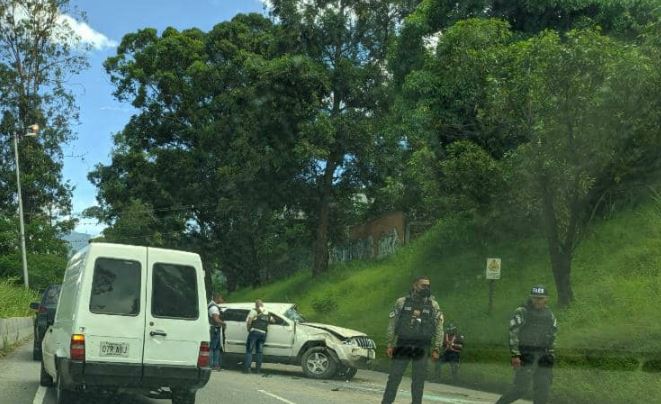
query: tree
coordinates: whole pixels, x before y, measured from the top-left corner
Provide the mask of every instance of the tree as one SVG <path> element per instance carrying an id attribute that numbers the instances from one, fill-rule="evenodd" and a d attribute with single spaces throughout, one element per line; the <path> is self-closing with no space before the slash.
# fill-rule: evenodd
<path id="1" fill-rule="evenodd" d="M 316 114 L 308 121 L 297 149 L 302 152 L 298 157 L 302 162 L 301 179 L 303 189 L 307 189 L 302 207 L 313 225 L 314 251 L 313 273 L 317 275 L 328 271 L 329 244 L 346 217 L 342 207 L 349 207 L 351 199 L 364 190 L 374 178 L 374 158 L 387 140 L 377 129 L 377 123 L 389 106 L 388 74 L 385 61 L 388 46 L 394 38 L 397 25 L 411 2 L 374 2 L 363 0 L 312 1 L 290 0 L 273 1 L 272 12 L 288 35 L 298 37 L 300 42 L 297 52 L 312 60 L 322 71 L 328 85 L 320 96 Z"/>
<path id="2" fill-rule="evenodd" d="M 232 21 L 218 24 L 208 34 L 196 29 L 180 31 L 168 28 L 159 36 L 152 28 L 125 35 L 115 57 L 107 59 L 106 68 L 116 88 L 115 94 L 120 100 L 129 101 L 140 111 L 116 137 L 112 164 L 98 167 L 89 177 L 99 188 L 99 208 L 92 214 L 114 227 L 121 223 L 127 203 L 133 199 L 140 200 L 152 208 L 155 228 L 162 234 L 180 233 L 179 240 L 164 239 L 165 245 L 189 246 L 202 254 L 207 268 L 222 268 L 231 290 L 266 280 L 274 267 L 295 269 L 296 265 L 289 260 L 281 261 L 282 247 L 272 248 L 275 236 L 293 250 L 297 247 L 290 238 L 277 236 L 287 229 L 297 227 L 292 215 L 293 181 L 300 169 L 294 155 L 302 126 L 316 106 L 325 83 L 317 67 L 306 57 L 288 54 L 292 44 L 278 33 L 272 22 L 258 14 L 237 15 Z"/>
<path id="3" fill-rule="evenodd" d="M 517 146 L 523 140 L 508 133 L 495 131 L 481 122 L 479 114 L 484 107 L 490 71 L 494 69 L 502 51 L 513 40 L 507 22 L 491 19 L 469 19 L 460 21 L 445 31 L 434 48 L 425 51 L 425 59 L 422 67 L 408 74 L 398 93 L 393 111 L 404 148 L 404 167 L 400 180 L 407 202 L 404 209 L 417 220 L 433 221 L 444 215 L 456 213 L 465 214 L 478 210 L 487 216 L 487 201 L 494 199 L 492 192 L 499 187 L 485 186 L 480 176 L 493 174 L 482 173 L 481 169 L 502 158 L 505 152 Z"/>
<path id="4" fill-rule="evenodd" d="M 19 150 L 22 173 L 23 199 L 27 224 L 41 217 L 45 222 L 53 222 L 59 231 L 70 230 L 74 224 L 70 221 L 57 221 L 58 217 L 70 213 L 72 188 L 62 180 L 62 144 L 73 139 L 70 124 L 78 118 L 73 94 L 66 88 L 67 79 L 86 67 L 84 48 L 63 15 L 68 9 L 68 0 L 0 0 L 0 136 L 0 154 L 4 162 L 13 161 L 12 136 L 25 134 L 29 126 L 37 122 L 43 129 L 37 138 L 23 138 Z M 3 164 L 0 169 L 0 210 L 14 211 L 16 196 L 16 188 L 14 168 L 8 164 Z M 31 240 L 40 235 L 28 233 L 28 248 L 37 248 Z"/>
<path id="5" fill-rule="evenodd" d="M 432 43 L 450 27 L 459 21 L 474 18 L 496 18 L 508 23 L 515 33 L 524 37 L 536 35 L 545 30 L 564 32 L 577 28 L 600 27 L 605 33 L 630 40 L 636 40 L 649 24 L 654 23 L 658 18 L 658 2 L 654 0 L 616 0 L 612 1 L 592 0 L 473 0 L 467 1 L 445 0 L 422 0 L 416 8 L 406 18 L 389 59 L 394 76 L 394 83 L 397 88 L 401 87 L 407 75 L 424 67 L 425 62 L 426 44 Z"/>
<path id="6" fill-rule="evenodd" d="M 637 47 L 609 38 L 594 30 L 577 30 L 562 36 L 553 32 L 546 32 L 530 39 L 511 44 L 501 59 L 501 72 L 489 77 L 488 104 L 482 115 L 483 123 L 527 140 L 508 156 L 514 170 L 512 188 L 521 200 L 521 205 L 542 219 L 546 233 L 549 254 L 560 306 L 567 306 L 574 298 L 571 282 L 572 258 L 605 194 L 626 179 L 639 162 L 629 155 L 645 156 L 658 162 L 658 116 L 658 75 L 651 60 Z"/>

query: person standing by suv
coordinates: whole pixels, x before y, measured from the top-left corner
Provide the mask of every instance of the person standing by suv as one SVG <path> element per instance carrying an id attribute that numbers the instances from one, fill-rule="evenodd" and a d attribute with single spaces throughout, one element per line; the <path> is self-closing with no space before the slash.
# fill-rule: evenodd
<path id="1" fill-rule="evenodd" d="M 212 301 L 208 305 L 208 312 L 210 327 L 210 339 L 211 361 L 211 366 L 214 371 L 220 371 L 221 369 L 224 334 L 223 330 L 224 324 L 222 317 L 222 313 L 219 305 L 225 302 L 221 294 L 214 293 Z"/>
<path id="2" fill-rule="evenodd" d="M 421 404 L 427 368 L 427 360 L 431 349 L 431 357 L 434 362 L 439 361 L 443 338 L 443 315 L 437 302 L 431 294 L 429 277 L 421 276 L 415 279 L 411 292 L 408 296 L 397 299 L 390 315 L 389 325 L 387 331 L 387 356 L 392 359 L 391 369 L 384 394 L 382 404 L 390 404 L 394 402 L 398 387 L 410 360 L 412 363 L 412 379 L 411 392 L 413 404 Z"/>
<path id="3" fill-rule="evenodd" d="M 243 373 L 251 373 L 252 358 L 254 349 L 256 355 L 256 365 L 255 372 L 260 374 L 263 358 L 263 349 L 266 339 L 268 331 L 268 325 L 274 322 L 273 318 L 266 309 L 262 300 L 255 300 L 255 307 L 250 312 L 246 321 L 246 325 L 249 333 L 247 339 Z"/>

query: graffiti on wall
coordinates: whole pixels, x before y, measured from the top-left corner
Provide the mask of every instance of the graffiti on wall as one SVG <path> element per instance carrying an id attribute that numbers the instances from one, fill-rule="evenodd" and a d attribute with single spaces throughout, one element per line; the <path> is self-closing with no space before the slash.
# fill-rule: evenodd
<path id="1" fill-rule="evenodd" d="M 406 243 L 406 220 L 404 214 L 400 212 L 395 212 L 381 217 L 364 224 L 358 225 L 350 229 L 350 233 L 349 242 L 344 245 L 334 246 L 330 249 L 329 259 L 330 263 L 345 262 L 360 259 L 379 259 L 387 257 L 391 255 L 402 245 Z"/>

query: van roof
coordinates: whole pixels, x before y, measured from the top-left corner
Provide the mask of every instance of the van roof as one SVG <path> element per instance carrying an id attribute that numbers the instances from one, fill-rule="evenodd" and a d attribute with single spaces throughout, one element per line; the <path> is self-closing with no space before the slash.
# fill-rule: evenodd
<path id="1" fill-rule="evenodd" d="M 90 242 L 87 246 L 76 253 L 72 258 L 76 259 L 81 255 L 96 250 L 103 250 L 104 248 L 111 247 L 114 249 L 122 249 L 126 251 L 149 248 L 151 250 L 165 252 L 190 255 L 192 257 L 199 257 L 198 254 L 186 251 L 171 249 L 167 249 L 155 247 L 140 246 L 134 245 L 116 243 L 96 242 Z"/>

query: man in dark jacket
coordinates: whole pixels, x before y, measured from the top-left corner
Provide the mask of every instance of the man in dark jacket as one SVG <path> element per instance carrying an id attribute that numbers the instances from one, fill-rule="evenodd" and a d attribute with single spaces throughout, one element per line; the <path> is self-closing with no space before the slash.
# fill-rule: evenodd
<path id="1" fill-rule="evenodd" d="M 382 404 L 391 404 L 395 399 L 398 387 L 409 362 L 412 362 L 412 379 L 411 392 L 413 404 L 420 404 L 422 400 L 428 360 L 431 350 L 431 356 L 434 361 L 439 361 L 443 337 L 443 315 L 437 302 L 431 294 L 429 277 L 421 276 L 414 281 L 410 294 L 397 300 L 390 314 L 390 319 L 387 331 L 387 344 L 386 353 L 392 360 L 391 368 L 383 398 Z"/>
<path id="2" fill-rule="evenodd" d="M 557 322 L 555 316 L 548 306 L 548 292 L 544 286 L 539 285 L 532 288 L 529 299 L 526 303 L 515 310 L 509 326 L 509 343 L 511 354 L 511 362 L 515 372 L 513 388 L 498 400 L 497 404 L 505 404 L 510 403 L 524 396 L 530 387 L 531 381 L 533 385 L 533 404 L 545 404 L 548 400 L 552 378 L 552 369 L 555 358 L 555 341 L 557 330 Z"/>

